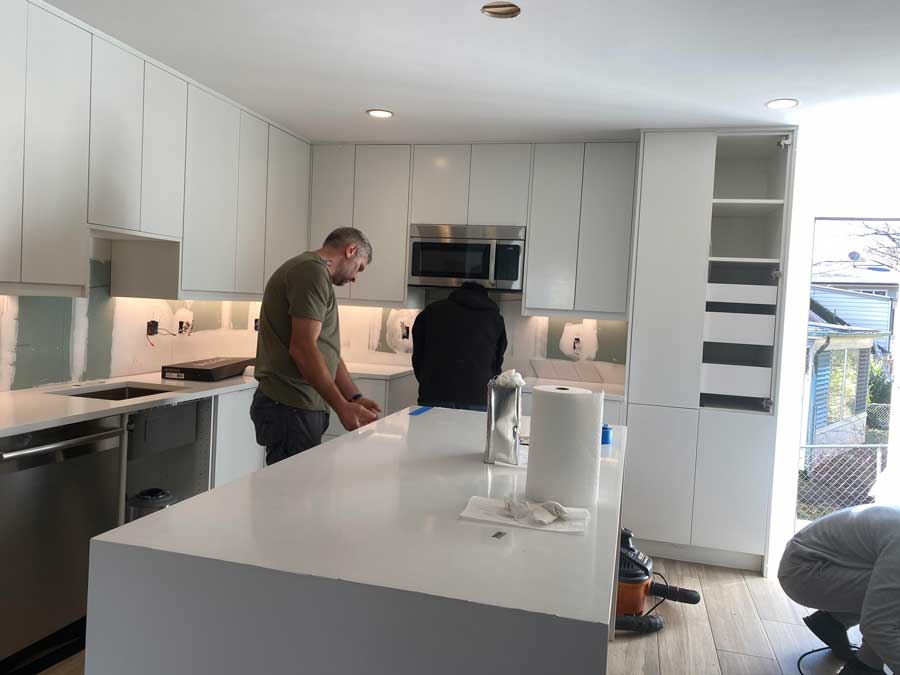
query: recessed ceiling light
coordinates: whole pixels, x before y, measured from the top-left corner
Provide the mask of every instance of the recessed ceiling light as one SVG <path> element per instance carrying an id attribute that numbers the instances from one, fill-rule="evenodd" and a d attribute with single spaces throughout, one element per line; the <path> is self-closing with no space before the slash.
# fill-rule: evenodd
<path id="1" fill-rule="evenodd" d="M 493 18 L 504 19 L 515 18 L 520 14 L 521 10 L 519 6 L 511 2 L 496 1 L 488 3 L 483 6 L 481 10 L 483 14 Z"/>
<path id="2" fill-rule="evenodd" d="M 793 98 L 778 98 L 769 101 L 766 103 L 766 107 L 773 110 L 787 110 L 800 106 L 800 101 Z"/>
<path id="3" fill-rule="evenodd" d="M 393 112 L 387 110 L 381 109 L 370 109 L 366 111 L 368 115 L 372 117 L 384 119 L 389 118 L 393 116 Z"/>

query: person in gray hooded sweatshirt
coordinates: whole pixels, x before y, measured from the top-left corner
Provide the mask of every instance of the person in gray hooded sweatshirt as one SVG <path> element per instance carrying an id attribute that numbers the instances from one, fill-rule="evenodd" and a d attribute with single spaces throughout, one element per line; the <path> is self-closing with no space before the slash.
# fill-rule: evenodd
<path id="1" fill-rule="evenodd" d="M 847 662 L 841 671 L 842 675 L 881 673 L 886 663 L 894 673 L 900 673 L 900 507 L 870 505 L 843 509 L 815 521 L 796 534 L 786 547 L 778 572 L 779 581 L 788 596 L 801 605 L 818 610 L 803 620 L 810 630 L 830 648 L 837 657 Z M 863 643 L 855 654 L 850 645 L 846 629 L 858 624 L 863 637 Z"/>

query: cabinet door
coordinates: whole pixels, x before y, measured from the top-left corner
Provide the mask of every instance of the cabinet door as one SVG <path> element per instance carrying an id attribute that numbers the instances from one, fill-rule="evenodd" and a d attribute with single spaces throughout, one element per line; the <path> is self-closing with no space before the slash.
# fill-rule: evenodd
<path id="1" fill-rule="evenodd" d="M 694 489 L 693 528 L 691 541 L 693 545 L 761 555 L 765 552 L 775 446 L 775 416 L 716 410 L 701 410 Z"/>
<path id="2" fill-rule="evenodd" d="M 694 473 L 698 428 L 698 411 L 654 406 L 628 405 L 628 436 L 623 501 L 622 525 L 634 531 L 639 538 L 685 545 L 691 543 L 692 506 L 694 491 Z"/>
<path id="3" fill-rule="evenodd" d="M 81 286 L 86 284 L 88 261 L 87 199 L 90 112 L 91 40 L 89 33 L 29 3 L 28 10 L 28 30 L 22 262 L 22 282 Z"/>
<path id="4" fill-rule="evenodd" d="M 410 221 L 414 223 L 453 224 L 463 224 L 467 222 L 471 145 L 418 145 L 414 147 L 412 193 L 412 214 Z"/>
<path id="5" fill-rule="evenodd" d="M 240 111 L 235 107 L 198 88 L 189 86 L 185 196 L 185 221 L 182 248 L 182 288 L 190 290 L 229 292 L 234 290 L 240 122 Z"/>
<path id="6" fill-rule="evenodd" d="M 270 125 L 268 188 L 266 229 L 265 277 L 266 281 L 277 268 L 287 260 L 307 250 L 309 236 L 308 223 L 310 151 L 306 143 Z"/>
<path id="7" fill-rule="evenodd" d="M 532 309 L 572 310 L 574 306 L 578 239 L 584 155 L 584 144 L 535 144 L 530 218 L 527 241 L 527 267 L 525 283 L 525 307 Z"/>
<path id="8" fill-rule="evenodd" d="M 183 236 L 186 129 L 187 107 L 187 83 L 147 62 L 145 66 L 142 176 L 141 189 L 141 231 L 179 238 Z"/>
<path id="9" fill-rule="evenodd" d="M 92 48 L 89 196 L 88 223 L 139 231 L 140 221 L 144 71 L 144 60 L 93 35 Z"/>
<path id="10" fill-rule="evenodd" d="M 0 81 L 0 88 L 4 93 L 4 105 L 0 106 L 0 157 L 4 158 L 0 164 L 0 282 L 20 282 L 21 276 L 22 196 L 25 107 L 27 5 L 24 0 L 4 0 L 0 5 Z"/>
<path id="11" fill-rule="evenodd" d="M 636 143 L 588 143 L 585 148 L 585 154 L 576 281 L 575 310 L 625 314 L 627 303 L 627 293 L 631 248 L 636 150 Z"/>
<path id="12" fill-rule="evenodd" d="M 355 162 L 355 145 L 317 145 L 312 148 L 312 172 L 310 202 L 310 248 L 318 248 L 332 230 L 337 228 L 353 226 L 353 201 Z M 335 288 L 335 293 L 338 298 L 350 298 L 350 285 L 340 286 Z"/>
<path id="13" fill-rule="evenodd" d="M 254 426 L 248 414 L 255 390 L 249 389 L 216 396 L 216 434 L 215 438 L 213 487 L 219 487 L 230 481 L 243 477 L 265 466 L 265 448 L 256 444 Z"/>
<path id="14" fill-rule="evenodd" d="M 238 195 L 236 264 L 235 275 L 235 291 L 243 293 L 262 293 L 264 289 L 264 271 L 268 147 L 269 136 L 268 124 L 241 111 Z"/>
<path id="15" fill-rule="evenodd" d="M 699 404 L 706 283 L 708 264 L 716 138 L 714 134 L 699 132 L 647 133 L 644 140 L 631 332 L 629 400 L 638 403 L 696 408 Z"/>
<path id="16" fill-rule="evenodd" d="M 407 272 L 408 222 L 410 147 L 406 145 L 357 145 L 354 199 L 354 225 L 367 235 L 373 246 L 373 264 L 365 269 L 351 291 L 353 299 L 371 301 L 402 302 L 405 298 Z"/>
<path id="17" fill-rule="evenodd" d="M 530 184 L 532 148 L 531 144 L 474 144 L 472 148 L 468 216 L 468 224 L 477 225 L 526 226 L 527 222 L 529 188 Z"/>

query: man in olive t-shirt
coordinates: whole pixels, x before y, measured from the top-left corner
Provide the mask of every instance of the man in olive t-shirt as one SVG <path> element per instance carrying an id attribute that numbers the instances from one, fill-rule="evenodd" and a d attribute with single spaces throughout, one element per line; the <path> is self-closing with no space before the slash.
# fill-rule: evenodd
<path id="1" fill-rule="evenodd" d="M 354 384 L 340 355 L 339 319 L 333 286 L 355 281 L 372 259 L 372 246 L 363 233 L 353 228 L 340 228 L 330 234 L 320 249 L 293 257 L 276 270 L 266 284 L 260 315 L 255 374 L 259 384 L 251 406 L 250 414 L 255 426 L 257 442 L 266 447 L 266 463 L 270 465 L 319 444 L 329 422 L 329 407 L 335 411 L 346 430 L 352 430 L 374 421 L 381 410 L 377 403 L 362 396 Z"/>

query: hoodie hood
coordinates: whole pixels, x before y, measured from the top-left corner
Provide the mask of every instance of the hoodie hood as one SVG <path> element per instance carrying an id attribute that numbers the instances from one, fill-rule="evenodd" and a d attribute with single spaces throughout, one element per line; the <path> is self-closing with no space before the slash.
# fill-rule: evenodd
<path id="1" fill-rule="evenodd" d="M 482 287 L 474 287 L 468 288 L 464 287 L 455 290 L 449 295 L 449 300 L 457 304 L 470 309 L 485 311 L 499 311 L 499 307 L 489 296 L 486 290 Z"/>

